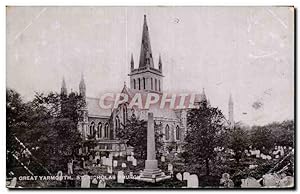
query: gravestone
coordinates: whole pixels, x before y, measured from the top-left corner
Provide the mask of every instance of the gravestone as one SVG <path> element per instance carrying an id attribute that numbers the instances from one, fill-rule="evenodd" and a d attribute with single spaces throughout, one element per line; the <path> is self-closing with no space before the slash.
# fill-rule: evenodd
<path id="1" fill-rule="evenodd" d="M 171 171 L 169 172 L 173 171 L 173 166 L 170 162 L 168 165 L 168 171 Z"/>
<path id="2" fill-rule="evenodd" d="M 293 187 L 294 185 L 294 178 L 291 176 L 287 176 L 283 178 L 282 178 L 279 183 L 279 186 L 283 188 L 288 187 Z"/>
<path id="3" fill-rule="evenodd" d="M 124 178 L 125 180 L 124 172 L 122 171 L 118 171 L 117 176 L 117 182 L 120 183 L 124 184 Z"/>
<path id="4" fill-rule="evenodd" d="M 124 168 L 126 168 L 127 167 L 126 163 L 122 163 L 121 167 Z"/>
<path id="5" fill-rule="evenodd" d="M 110 174 L 112 174 L 113 170 L 112 172 L 112 166 L 107 166 L 107 172 Z"/>
<path id="6" fill-rule="evenodd" d="M 279 184 L 280 178 L 275 174 L 267 174 L 263 176 L 263 185 L 266 187 L 277 187 Z"/>
<path id="7" fill-rule="evenodd" d="M 190 175 L 190 173 L 188 172 L 184 172 L 183 175 L 183 180 L 187 180 Z"/>
<path id="8" fill-rule="evenodd" d="M 228 173 L 224 173 L 223 172 L 222 177 L 220 180 L 220 184 L 223 185 L 224 188 L 234 188 L 234 184 L 232 180 L 231 181 L 230 176 Z"/>
<path id="9" fill-rule="evenodd" d="M 112 158 L 107 158 L 106 161 L 106 165 L 110 166 L 111 168 L 113 164 L 112 163 Z"/>
<path id="10" fill-rule="evenodd" d="M 241 187 L 242 188 L 259 188 L 262 186 L 257 181 L 256 179 L 252 177 L 249 177 L 245 179 L 241 179 L 242 182 Z"/>
<path id="11" fill-rule="evenodd" d="M 133 159 L 132 161 L 132 165 L 135 166 L 137 166 L 137 159 Z"/>
<path id="12" fill-rule="evenodd" d="M 58 171 L 57 176 L 59 181 L 62 181 L 63 179 L 63 172 L 62 171 Z"/>
<path id="13" fill-rule="evenodd" d="M 106 187 L 106 183 L 105 180 L 101 180 L 103 179 L 99 180 L 98 187 L 99 188 L 105 188 Z"/>
<path id="14" fill-rule="evenodd" d="M 133 172 L 129 172 L 129 177 L 132 178 L 133 176 Z"/>
<path id="15" fill-rule="evenodd" d="M 113 167 L 117 167 L 118 163 L 117 159 L 116 161 L 115 159 L 113 162 Z"/>
<path id="16" fill-rule="evenodd" d="M 165 156 L 161 156 L 161 162 L 165 162 Z"/>
<path id="17" fill-rule="evenodd" d="M 11 180 L 9 185 L 8 188 L 15 188 L 17 183 L 17 178 L 15 177 L 13 177 L 12 180 Z"/>
<path id="18" fill-rule="evenodd" d="M 187 180 L 187 188 L 198 188 L 199 184 L 198 176 L 195 174 L 193 174 L 189 176 Z"/>
<path id="19" fill-rule="evenodd" d="M 90 188 L 90 184 L 91 180 L 90 182 L 90 176 L 89 175 L 85 175 L 81 177 L 81 188 Z"/>
<path id="20" fill-rule="evenodd" d="M 181 173 L 177 173 L 176 176 L 176 178 L 180 181 L 182 181 L 183 180 L 182 175 Z"/>
<path id="21" fill-rule="evenodd" d="M 73 162 L 71 159 L 67 164 L 68 171 L 68 175 L 72 175 L 73 173 Z"/>
<path id="22" fill-rule="evenodd" d="M 94 185 L 98 184 L 98 182 L 96 178 L 95 177 L 92 181 L 92 184 L 96 184 Z"/>

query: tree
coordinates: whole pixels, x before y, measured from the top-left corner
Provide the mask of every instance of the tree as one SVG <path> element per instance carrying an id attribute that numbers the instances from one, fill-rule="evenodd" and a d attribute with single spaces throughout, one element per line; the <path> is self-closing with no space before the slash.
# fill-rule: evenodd
<path id="1" fill-rule="evenodd" d="M 204 101 L 200 104 L 199 108 L 195 108 L 188 111 L 187 118 L 187 126 L 188 130 L 185 139 L 186 143 L 184 147 L 185 151 L 186 161 L 190 165 L 199 163 L 199 160 L 205 162 L 206 171 L 206 175 L 210 175 L 210 167 L 209 163 L 216 155 L 214 148 L 219 147 L 217 146 L 222 146 L 222 132 L 224 128 L 223 125 L 225 120 L 223 115 L 221 111 L 217 108 L 212 107 L 208 105 L 206 101 Z"/>
<path id="2" fill-rule="evenodd" d="M 248 133 L 246 130 L 239 126 L 235 126 L 234 128 L 229 131 L 228 136 L 228 148 L 232 150 L 233 150 L 235 159 L 237 164 L 239 165 L 239 162 L 243 155 L 245 150 L 249 147 Z"/>
<path id="3" fill-rule="evenodd" d="M 294 147 L 294 121 L 290 120 L 287 120 L 280 123 L 276 122 L 266 125 L 267 128 L 271 130 L 273 135 L 274 135 L 274 140 L 277 146 L 278 145 L 283 146 L 287 146 Z"/>
<path id="4" fill-rule="evenodd" d="M 272 133 L 271 129 L 265 126 L 253 126 L 252 129 L 251 140 L 251 144 L 253 148 L 258 149 L 263 153 L 268 154 L 273 149 L 274 145 L 274 136 Z"/>
<path id="5" fill-rule="evenodd" d="M 49 93 L 48 95 L 40 94 L 36 94 L 32 102 L 24 103 L 18 93 L 12 90 L 7 90 L 7 120 L 8 148 L 12 153 L 15 152 L 18 154 L 22 152 L 16 143 L 15 137 L 19 139 L 30 151 L 36 160 L 52 172 L 65 169 L 67 161 L 75 152 L 81 143 L 81 139 L 80 134 L 77 128 L 78 123 L 82 117 L 81 109 L 84 104 L 82 97 L 74 93 L 64 96 L 54 93 Z M 37 174 L 41 175 L 42 173 L 35 171 Z"/>
<path id="6" fill-rule="evenodd" d="M 134 151 L 137 156 L 141 159 L 145 160 L 146 158 L 147 144 L 147 121 L 137 119 L 136 117 L 131 117 L 131 118 L 127 120 L 126 125 L 117 129 L 117 137 L 121 139 L 127 140 L 127 145 L 134 147 Z M 161 142 L 162 134 L 160 133 L 161 129 L 161 124 L 155 124 L 154 127 L 155 133 L 155 137 L 156 153 L 158 156 L 160 152 L 162 147 L 162 140 Z"/>

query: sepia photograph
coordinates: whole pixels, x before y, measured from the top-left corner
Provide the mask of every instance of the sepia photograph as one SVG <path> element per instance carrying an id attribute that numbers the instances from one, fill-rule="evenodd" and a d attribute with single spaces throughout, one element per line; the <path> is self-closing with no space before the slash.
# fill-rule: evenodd
<path id="1" fill-rule="evenodd" d="M 115 6 L 6 6 L 6 188 L 13 189 L 171 189 L 262 189 L 295 189 L 295 108 L 296 102 L 295 93 L 295 7 L 289 6 Z"/>

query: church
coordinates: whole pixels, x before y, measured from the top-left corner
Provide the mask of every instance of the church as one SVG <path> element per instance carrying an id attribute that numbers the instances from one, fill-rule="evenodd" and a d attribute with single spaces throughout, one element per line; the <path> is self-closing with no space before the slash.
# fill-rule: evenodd
<path id="1" fill-rule="evenodd" d="M 109 109 L 104 109 L 99 106 L 100 98 L 86 97 L 86 87 L 83 75 L 79 85 L 79 94 L 84 97 L 86 105 L 83 110 L 83 120 L 78 123 L 78 129 L 82 135 L 83 139 L 83 144 L 90 142 L 94 143 L 95 147 L 85 147 L 84 152 L 87 152 L 91 149 L 98 151 L 117 152 L 128 152 L 129 148 L 126 144 L 126 140 L 118 139 L 116 135 L 118 129 L 126 124 L 127 118 L 134 117 L 141 120 L 147 120 L 148 112 L 152 112 L 154 116 L 154 122 L 161 126 L 161 131 L 158 132 L 163 136 L 162 140 L 163 144 L 163 152 L 167 154 L 169 145 L 175 145 L 172 151 L 179 152 L 183 150 L 184 139 L 187 129 L 187 114 L 188 108 L 177 109 L 161 108 L 158 106 L 150 106 L 148 109 L 135 107 L 129 108 L 127 103 L 122 103 L 117 108 Z M 156 65 L 155 66 L 151 48 L 149 30 L 146 15 L 144 15 L 144 19 L 140 55 L 137 67 L 131 54 L 129 78 L 130 78 L 129 88 L 125 83 L 120 92 L 127 95 L 131 98 L 137 93 L 144 95 L 150 93 L 155 93 L 162 96 L 164 90 L 163 83 L 163 63 L 160 55 Z M 229 104 L 229 118 L 228 122 L 231 127 L 233 126 L 233 102 L 230 95 Z M 194 104 L 198 104 L 202 101 L 208 101 L 204 89 L 202 93 L 195 96 Z M 65 80 L 63 80 L 61 91 L 63 93 L 67 93 Z"/>

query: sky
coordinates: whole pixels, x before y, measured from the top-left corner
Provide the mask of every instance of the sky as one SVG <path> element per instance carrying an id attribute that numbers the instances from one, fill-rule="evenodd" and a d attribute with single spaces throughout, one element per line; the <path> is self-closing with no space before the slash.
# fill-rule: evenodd
<path id="1" fill-rule="evenodd" d="M 240 121 L 250 125 L 260 125 L 276 121 L 281 121 L 294 118 L 294 9 L 287 7 L 55 7 L 7 7 L 7 68 L 6 79 L 8 88 L 12 88 L 19 92 L 25 100 L 31 100 L 36 92 L 60 91 L 61 83 L 64 76 L 69 91 L 77 91 L 82 72 L 87 86 L 87 96 L 98 97 L 104 92 L 120 92 L 125 82 L 129 85 L 130 55 L 133 54 L 136 68 L 138 64 L 142 33 L 143 15 L 146 14 L 155 67 L 158 67 L 158 58 L 160 53 L 162 59 L 164 79 L 164 91 L 169 93 L 185 91 L 201 93 L 203 87 L 212 106 L 219 107 L 227 117 L 229 96 L 231 93 L 234 103 L 234 115 L 235 121 Z"/>

